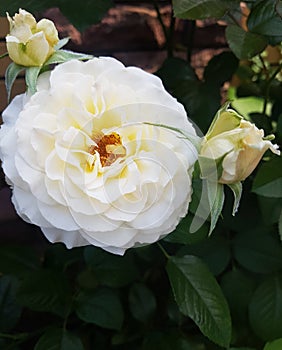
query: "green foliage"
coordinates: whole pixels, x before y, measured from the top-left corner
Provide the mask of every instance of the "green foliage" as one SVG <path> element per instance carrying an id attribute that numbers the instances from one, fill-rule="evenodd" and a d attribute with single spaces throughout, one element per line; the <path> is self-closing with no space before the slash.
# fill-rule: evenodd
<path id="1" fill-rule="evenodd" d="M 263 339 L 267 341 L 282 337 L 282 331 L 281 327 L 282 321 L 282 278 L 281 274 L 272 276 L 264 280 L 258 287 L 252 297 L 251 301 L 249 305 L 249 310 L 250 322 L 253 329 L 255 333 L 259 335 Z"/>
<path id="2" fill-rule="evenodd" d="M 16 325 L 19 320 L 21 314 L 22 308 L 16 303 L 15 299 L 16 293 L 18 286 L 18 280 L 12 276 L 7 275 L 0 278 L 0 308 L 1 312 L 0 317 L 0 332 L 5 332 L 11 329 Z"/>
<path id="3" fill-rule="evenodd" d="M 81 341 L 78 337 L 71 333 L 65 330 L 57 328 L 54 328 L 47 330 L 42 336 L 37 343 L 34 349 L 35 350 L 47 350 L 45 349 L 54 350 L 83 350 L 84 348 Z"/>
<path id="4" fill-rule="evenodd" d="M 11 16 L 17 12 L 19 8 L 24 7 L 24 9 L 32 13 L 36 12 L 40 12 L 52 7 L 59 7 L 63 14 L 68 18 L 70 22 L 80 30 L 84 30 L 88 26 L 94 23 L 98 22 L 103 18 L 107 11 L 113 4 L 112 0 L 96 0 L 94 1 L 88 0 L 81 3 L 78 10 L 77 0 L 45 0 L 41 1 L 33 0 L 26 0 L 23 5 L 22 1 L 18 0 L 2 0 L 0 6 L 0 15 L 5 16 L 7 11 Z"/>
<path id="5" fill-rule="evenodd" d="M 173 257 L 169 259 L 167 266 L 167 270 L 175 298 L 181 312 L 194 320 L 204 334 L 212 340 L 222 346 L 227 347 L 231 339 L 231 321 L 227 304 L 223 295 L 216 281 L 207 268 L 198 257 L 186 255 L 182 257 Z"/>

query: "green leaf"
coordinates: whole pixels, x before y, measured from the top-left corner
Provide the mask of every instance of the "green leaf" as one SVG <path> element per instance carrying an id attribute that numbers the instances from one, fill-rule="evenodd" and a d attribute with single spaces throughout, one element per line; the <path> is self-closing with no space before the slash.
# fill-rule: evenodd
<path id="1" fill-rule="evenodd" d="M 233 250 L 235 259 L 237 260 L 239 264 L 250 271 L 258 273 L 269 273 L 277 271 L 282 268 L 282 247 L 276 234 L 272 234 L 266 230 L 268 228 L 259 228 L 244 232 L 244 231 L 236 235 L 233 241 Z"/>
<path id="2" fill-rule="evenodd" d="M 276 157 L 261 165 L 257 173 L 253 183 L 252 192 L 264 196 L 268 197 L 281 198 L 282 196 L 282 157 Z"/>
<path id="3" fill-rule="evenodd" d="M 173 243 L 188 244 L 192 244 L 197 243 L 197 242 L 202 240 L 208 236 L 209 227 L 205 224 L 203 224 L 196 232 L 192 233 L 189 232 L 189 229 L 194 216 L 190 214 L 189 214 L 184 218 L 183 218 L 174 231 L 170 234 L 164 238 L 165 241 Z M 193 190 L 195 189 L 193 186 Z"/>
<path id="4" fill-rule="evenodd" d="M 61 11 L 78 30 L 83 30 L 92 24 L 98 23 L 104 16 L 109 9 L 113 6 L 113 0 L 94 0 L 96 1 L 88 0 L 84 1 L 82 6 L 78 6 L 77 0 L 40 0 L 42 1 L 34 0 L 25 0 L 24 5 L 24 9 L 32 13 L 37 12 L 41 12 L 51 7 L 59 7 Z M 13 15 L 16 11 L 17 13 L 19 8 L 23 7 L 23 4 L 21 0 L 11 0 L 7 1 L 2 1 L 0 4 L 0 14 L 5 17 L 6 11 Z"/>
<path id="5" fill-rule="evenodd" d="M 281 1 L 273 0 L 265 0 L 259 2 L 253 7 L 249 16 L 248 17 L 247 25 L 250 31 L 263 35 L 273 36 L 277 36 L 281 37 L 282 31 L 282 22 L 281 17 L 276 10 L 276 7 L 279 2 L 281 7 Z"/>
<path id="6" fill-rule="evenodd" d="M 5 84 L 7 92 L 8 99 L 8 103 L 10 101 L 10 97 L 13 84 L 15 80 L 21 71 L 23 71 L 26 67 L 21 66 L 16 64 L 17 63 L 12 62 L 7 68 L 5 74 Z"/>
<path id="7" fill-rule="evenodd" d="M 233 206 L 232 215 L 234 216 L 238 210 L 241 198 L 242 192 L 242 183 L 240 182 L 236 182 L 238 183 L 230 184 L 228 186 L 232 191 L 234 195 L 234 202 Z"/>
<path id="8" fill-rule="evenodd" d="M 124 317 L 122 306 L 120 300 L 118 296 L 112 289 L 101 288 L 91 292 L 93 293 L 82 292 L 77 296 L 76 301 L 76 305 L 75 310 L 78 317 L 85 322 L 92 323 L 104 328 L 117 330 L 121 329 Z"/>
<path id="9" fill-rule="evenodd" d="M 35 311 L 40 311 L 51 312 L 60 316 L 64 317 L 71 297 L 70 290 L 65 275 L 56 271 L 46 270 L 43 269 L 29 274 L 23 281 L 18 291 L 17 300 L 23 305 Z"/>
<path id="10" fill-rule="evenodd" d="M 235 2 L 235 1 L 213 0 L 173 0 L 173 7 L 175 16 L 179 18 L 192 19 L 203 19 L 212 17 L 213 18 L 219 18 L 223 16 L 227 11 Z"/>
<path id="11" fill-rule="evenodd" d="M 26 70 L 25 75 L 25 79 L 28 90 L 31 94 L 34 94 L 36 91 L 37 80 L 41 69 L 41 67 L 27 67 Z"/>
<path id="12" fill-rule="evenodd" d="M 20 246 L 8 246 L 2 245 L 0 248 L 0 272 L 6 274 L 12 274 L 18 276 L 22 276 L 29 272 L 33 270 L 37 270 L 39 268 L 40 264 L 39 256 L 35 253 L 34 249 L 28 247 Z"/>
<path id="13" fill-rule="evenodd" d="M 263 350 L 281 350 L 282 348 L 282 338 L 278 339 L 277 339 L 271 342 L 266 343 L 265 348 L 264 346 Z"/>
<path id="14" fill-rule="evenodd" d="M 222 273 L 225 269 L 229 263 L 231 257 L 229 243 L 225 238 L 220 236 L 214 235 L 202 241 L 192 245 L 187 245 L 183 247 L 177 252 L 177 256 L 194 255 L 200 258 L 206 263 L 210 270 L 214 275 L 218 275 Z"/>
<path id="15" fill-rule="evenodd" d="M 85 0 L 82 6 L 78 6 L 77 0 L 60 0 L 56 1 L 56 6 L 58 6 L 62 12 L 78 30 L 82 31 L 92 24 L 95 24 L 101 21 L 101 20 L 106 14 L 109 9 L 114 5 L 112 0 Z"/>
<path id="16" fill-rule="evenodd" d="M 183 332 L 179 331 L 155 331 L 151 332 L 146 332 L 142 346 L 142 350 L 169 350 L 173 349 L 178 350 L 199 350 L 203 349 L 202 344 L 196 343 L 184 337 Z"/>
<path id="17" fill-rule="evenodd" d="M 139 274 L 138 270 L 136 266 L 132 252 L 128 252 L 123 256 L 114 255 L 103 250 L 99 248 L 91 247 L 86 247 L 84 250 L 84 256 L 86 264 L 92 268 L 98 282 L 103 285 L 111 287 L 121 287 L 126 285 L 137 279 Z"/>
<path id="18" fill-rule="evenodd" d="M 256 290 L 253 296 L 249 306 L 249 313 L 250 323 L 252 328 L 257 335 L 262 339 L 266 341 L 272 340 L 282 337 L 282 330 L 281 326 L 282 322 L 282 275 L 278 275 L 269 278 L 262 282 Z"/>
<path id="19" fill-rule="evenodd" d="M 261 216 L 265 225 L 269 226 L 278 222 L 279 220 L 280 213 L 282 208 L 282 198 L 276 198 L 260 196 L 257 196 L 257 199 L 261 214 Z"/>
<path id="20" fill-rule="evenodd" d="M 231 52 L 223 52 L 219 54 L 214 56 L 213 56 L 206 67 L 204 71 L 204 80 L 212 85 L 218 85 L 220 88 L 225 82 L 230 80 L 232 76 L 235 72 L 238 67 L 239 61 L 235 55 Z"/>
<path id="21" fill-rule="evenodd" d="M 281 242 L 282 240 L 282 209 L 281 211 L 278 224 L 278 229 Z"/>
<path id="22" fill-rule="evenodd" d="M 232 320 L 238 324 L 246 324 L 248 317 L 248 307 L 255 288 L 255 280 L 251 279 L 249 275 L 238 269 L 226 272 L 222 277 L 220 284 L 224 294 L 228 302 L 231 312 Z"/>
<path id="23" fill-rule="evenodd" d="M 180 258 L 176 257 L 171 257 L 168 262 L 167 266 L 167 270 L 174 296 L 181 312 L 192 319 L 198 326 L 203 334 L 216 343 L 224 347 L 228 347 L 231 337 L 231 321 L 228 306 L 220 288 L 215 279 L 201 260 L 194 256 L 185 256 Z"/>
<path id="24" fill-rule="evenodd" d="M 262 36 L 258 34 L 253 33 L 244 31 L 242 28 L 236 25 L 229 25 L 226 30 L 226 37 L 230 48 L 239 59 L 249 59 L 258 54 L 264 50 L 267 44 L 267 40 Z"/>
<path id="25" fill-rule="evenodd" d="M 12 16 L 17 12 L 19 11 L 19 8 L 21 8 L 23 4 L 21 0 L 10 0 L 8 1 L 1 1 L 0 4 L 0 15 L 4 17 L 6 16 L 6 12 L 7 12 Z M 50 4 L 50 0 L 43 0 L 39 1 L 35 0 L 25 0 L 24 7 L 25 10 L 32 12 L 41 11 L 47 8 L 48 8 L 48 4 Z"/>
<path id="26" fill-rule="evenodd" d="M 73 59 L 83 60 L 87 60 L 93 58 L 93 56 L 91 55 L 79 53 L 74 52 L 66 50 L 58 50 L 45 62 L 44 66 L 46 66 L 52 64 L 56 64 L 65 62 L 69 61 Z"/>
<path id="27" fill-rule="evenodd" d="M 129 295 L 129 305 L 132 315 L 138 320 L 142 322 L 147 322 L 154 313 L 156 309 L 156 300 L 154 295 L 150 289 L 144 284 L 136 283 L 130 288 Z"/>
<path id="28" fill-rule="evenodd" d="M 53 328 L 48 330 L 41 336 L 39 340 L 35 346 L 34 350 L 83 350 L 84 348 L 82 343 L 80 339 L 74 334 L 62 329 L 57 328 Z"/>
<path id="29" fill-rule="evenodd" d="M 22 309 L 20 305 L 16 302 L 15 298 L 17 289 L 19 284 L 17 279 L 12 276 L 2 276 L 0 279 L 0 332 L 5 332 L 11 329 L 16 325 L 20 318 Z"/>

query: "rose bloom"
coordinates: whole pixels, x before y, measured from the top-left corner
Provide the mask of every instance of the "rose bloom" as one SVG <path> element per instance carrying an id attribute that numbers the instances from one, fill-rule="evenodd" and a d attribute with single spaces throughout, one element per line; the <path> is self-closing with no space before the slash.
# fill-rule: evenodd
<path id="1" fill-rule="evenodd" d="M 198 154 L 192 143 L 178 133 L 154 124 L 175 125 L 184 132 L 195 137 L 195 132 L 182 105 L 166 92 L 159 78 L 134 67 L 125 68 L 120 62 L 112 58 L 95 58 L 87 62 L 74 60 L 57 66 L 51 73 L 44 73 L 40 76 L 36 93 L 30 97 L 23 95 L 17 96 L 2 114 L 4 122 L 0 131 L 0 154 L 7 180 L 13 190 L 12 200 L 17 212 L 25 221 L 38 225 L 51 242 L 64 242 L 68 248 L 91 244 L 117 254 L 122 254 L 130 247 L 153 243 L 174 230 L 180 219 L 186 215 L 191 197 L 191 174 Z"/>
<path id="2" fill-rule="evenodd" d="M 219 178 L 219 182 L 225 184 L 232 184 L 246 179 L 253 171 L 256 167 L 266 151 L 269 149 L 274 153 L 279 155 L 278 146 L 273 144 L 268 140 L 264 139 L 264 131 L 258 128 L 253 124 L 245 120 L 232 109 L 224 109 L 219 111 L 206 136 L 202 144 L 200 152 L 200 158 L 205 158 L 212 159 L 216 162 L 221 159 L 220 163 L 222 170 Z"/>
<path id="3" fill-rule="evenodd" d="M 59 40 L 57 30 L 53 22 L 47 19 L 42 19 L 37 23 L 34 17 L 27 11 L 20 9 L 18 14 L 16 14 L 12 19 L 7 13 L 7 17 L 10 25 L 10 32 L 6 37 L 6 43 L 9 56 L 16 64 L 24 66 L 42 66 L 50 56 L 55 52 L 54 48 Z"/>

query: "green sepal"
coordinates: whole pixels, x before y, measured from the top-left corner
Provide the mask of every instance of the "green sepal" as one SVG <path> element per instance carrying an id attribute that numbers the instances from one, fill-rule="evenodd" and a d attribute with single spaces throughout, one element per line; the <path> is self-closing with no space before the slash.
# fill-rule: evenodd
<path id="1" fill-rule="evenodd" d="M 26 68 L 26 67 L 19 65 L 13 62 L 7 67 L 5 74 L 5 84 L 7 92 L 8 99 L 8 103 L 10 101 L 10 97 L 13 84 L 19 73 Z"/>
<path id="2" fill-rule="evenodd" d="M 219 183 L 215 181 L 210 181 L 206 179 L 202 179 L 202 185 L 201 196 L 191 224 L 189 230 L 192 233 L 194 233 L 200 229 L 201 227 L 208 219 L 210 216 L 210 226 L 208 235 L 210 235 L 214 229 L 221 213 L 224 203 L 224 185 Z"/>
<path id="3" fill-rule="evenodd" d="M 36 92 L 36 88 L 38 76 L 41 70 L 41 68 L 40 66 L 36 66 L 34 67 L 27 67 L 26 70 L 25 75 L 25 79 L 28 90 L 28 91 L 30 94 L 34 94 Z"/>
<path id="4" fill-rule="evenodd" d="M 225 197 L 224 192 L 224 185 L 219 183 L 208 181 L 207 180 L 208 201 L 209 201 L 210 213 L 210 226 L 209 235 L 211 234 L 215 227 L 223 208 L 224 200 Z"/>
<path id="5" fill-rule="evenodd" d="M 203 179 L 207 179 L 211 181 L 216 181 L 221 177 L 223 169 L 222 164 L 223 160 L 227 153 L 224 154 L 224 155 L 216 159 L 214 159 L 207 157 L 203 156 L 199 154 L 199 158 L 200 176 Z"/>
<path id="6" fill-rule="evenodd" d="M 83 60 L 87 60 L 93 58 L 93 56 L 91 55 L 84 54 L 80 53 L 76 53 L 71 51 L 65 50 L 58 50 L 45 62 L 44 66 L 48 65 L 53 64 L 63 63 L 69 61 L 73 59 Z"/>
<path id="7" fill-rule="evenodd" d="M 234 217 L 235 215 L 238 210 L 242 193 L 242 183 L 240 182 L 236 182 L 238 183 L 228 184 L 228 186 L 232 191 L 234 195 L 234 200 L 232 214 Z"/>
<path id="8" fill-rule="evenodd" d="M 71 37 L 66 37 L 60 40 L 59 41 L 55 46 L 54 48 L 56 52 L 57 51 L 59 50 L 69 42 L 70 38 Z"/>

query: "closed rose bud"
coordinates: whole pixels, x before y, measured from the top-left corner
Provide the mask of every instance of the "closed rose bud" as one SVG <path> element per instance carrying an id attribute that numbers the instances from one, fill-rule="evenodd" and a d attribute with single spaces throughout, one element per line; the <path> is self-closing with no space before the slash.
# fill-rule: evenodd
<path id="1" fill-rule="evenodd" d="M 224 184 L 232 184 L 246 179 L 253 171 L 256 167 L 266 151 L 269 149 L 274 153 L 279 155 L 278 146 L 271 143 L 268 139 L 264 138 L 264 131 L 258 128 L 253 124 L 245 120 L 232 109 L 222 108 L 218 113 L 208 132 L 205 137 L 201 147 L 200 156 L 203 165 L 208 163 L 204 160 L 214 160 L 214 167 L 217 166 L 218 176 L 218 182 Z"/>
<path id="2" fill-rule="evenodd" d="M 46 61 L 55 51 L 54 47 L 59 42 L 58 33 L 54 24 L 51 20 L 43 19 L 37 23 L 34 17 L 27 11 L 20 9 L 18 14 L 16 14 L 12 19 L 7 13 L 7 17 L 10 24 L 10 32 L 6 37 L 7 50 L 12 61 L 19 65 L 28 67 L 33 66 L 42 66 Z"/>

